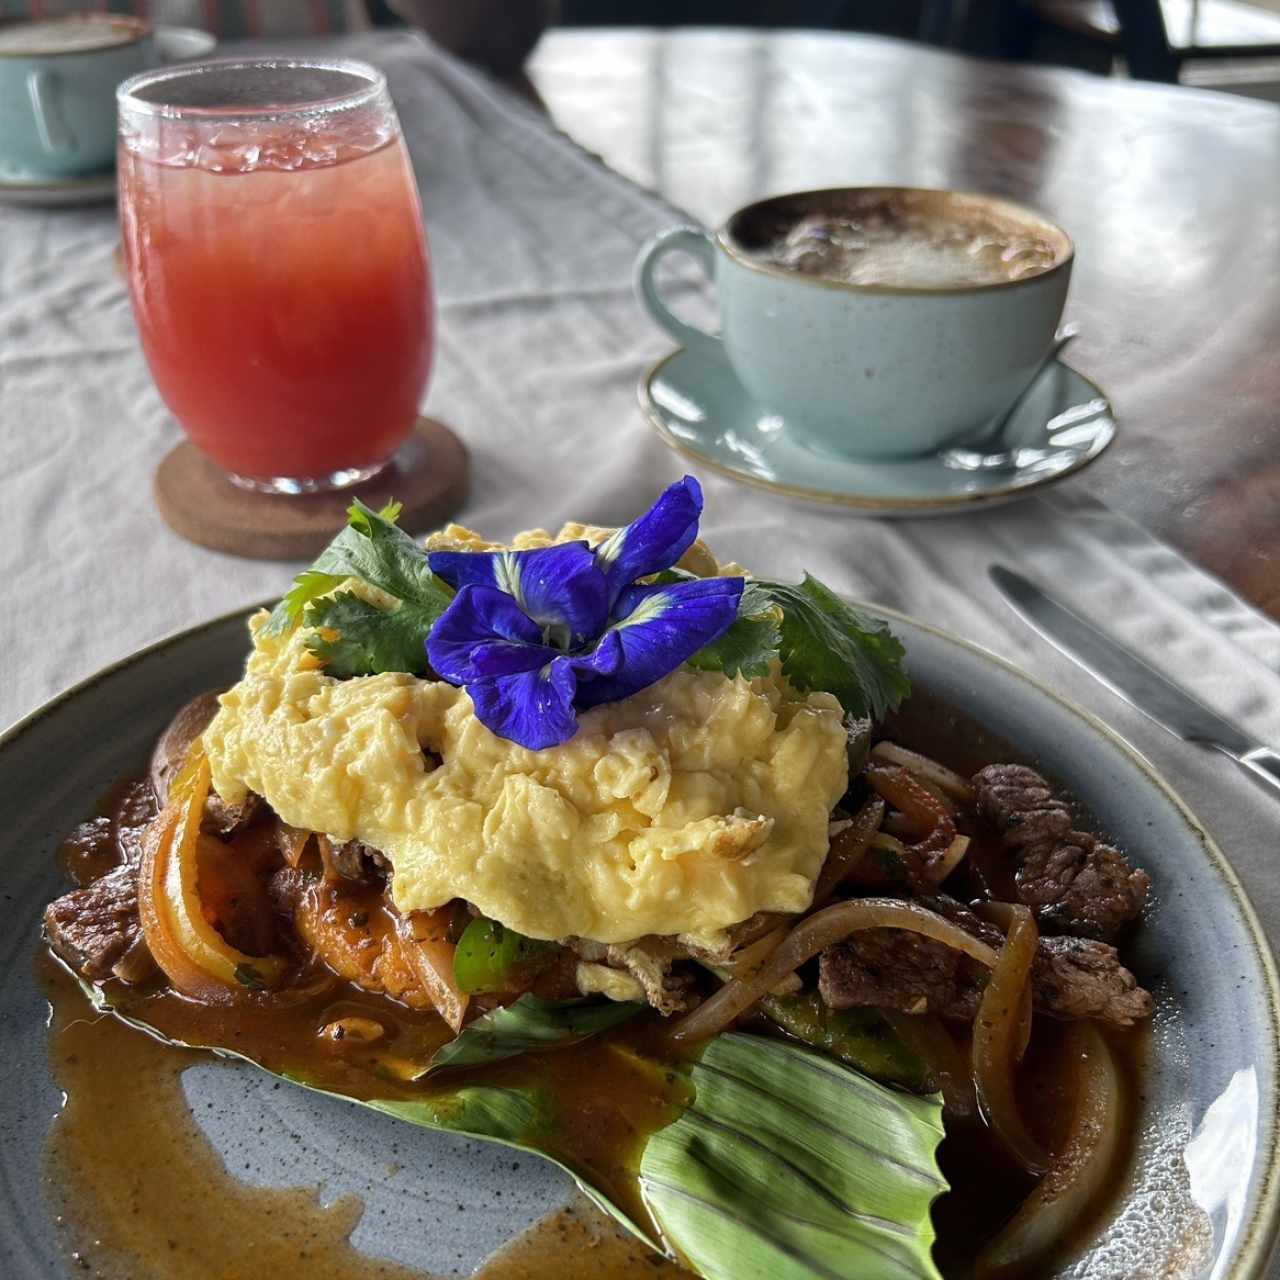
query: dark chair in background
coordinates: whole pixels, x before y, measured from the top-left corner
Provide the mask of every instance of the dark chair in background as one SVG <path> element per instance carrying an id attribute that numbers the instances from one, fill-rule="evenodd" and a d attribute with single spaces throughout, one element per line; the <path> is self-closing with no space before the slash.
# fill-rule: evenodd
<path id="1" fill-rule="evenodd" d="M 1047 30 L 1040 33 L 1041 52 L 1051 50 L 1055 35 L 1063 43 L 1073 40 L 1081 42 L 1106 69 L 1120 56 L 1132 77 L 1177 83 L 1185 66 L 1190 62 L 1280 58 L 1280 14 L 1233 0 L 1032 0 L 1030 7 Z"/>

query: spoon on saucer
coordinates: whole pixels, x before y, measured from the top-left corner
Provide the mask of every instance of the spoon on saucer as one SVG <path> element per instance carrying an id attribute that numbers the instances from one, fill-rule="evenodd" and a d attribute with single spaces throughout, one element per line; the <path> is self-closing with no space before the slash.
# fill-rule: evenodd
<path id="1" fill-rule="evenodd" d="M 1020 465 L 1020 454 L 1024 451 L 1017 449 L 986 452 L 976 449 L 956 447 L 944 450 L 940 456 L 944 466 L 953 470 L 972 471 L 991 471 L 1014 470 Z M 1054 344 L 1026 387 L 1004 413 L 991 437 L 993 445 L 1000 442 L 1007 428 L 1030 395 L 1046 366 L 1055 361 L 1062 351 L 1079 334 L 1079 326 L 1069 322 L 1056 333 Z"/>

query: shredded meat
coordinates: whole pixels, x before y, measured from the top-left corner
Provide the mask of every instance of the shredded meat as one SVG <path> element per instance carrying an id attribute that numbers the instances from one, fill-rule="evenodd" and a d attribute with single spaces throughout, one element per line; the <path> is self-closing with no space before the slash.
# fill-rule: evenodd
<path id="1" fill-rule="evenodd" d="M 651 936 L 626 944 L 607 945 L 585 939 L 571 938 L 563 944 L 585 962 L 603 965 L 629 973 L 640 985 L 649 1004 L 665 1017 L 685 1011 L 689 1006 L 693 975 L 675 970 L 675 963 L 689 954 L 674 939 Z"/>
<path id="2" fill-rule="evenodd" d="M 901 930 L 875 929 L 855 933 L 847 941 L 825 949 L 819 963 L 819 989 L 825 1002 L 834 1009 L 870 1006 L 910 1013 L 929 1013 L 970 1022 L 976 1015 L 986 980 L 986 969 L 943 943 Z M 1066 937 L 1040 938 L 1032 975 L 1035 1008 L 1062 1018 L 1094 1018 L 1126 1026 L 1151 1014 L 1152 998 L 1120 962 L 1115 948 L 1095 940 Z M 940 897 L 921 902 L 994 947 L 1003 943 L 1001 932 L 952 899 Z"/>
<path id="3" fill-rule="evenodd" d="M 1073 829 L 1071 811 L 1038 773 L 1022 765 L 999 764 L 982 769 L 972 778 L 979 810 L 998 828 L 1005 846 L 1021 860 L 1015 876 L 1019 899 L 1033 909 L 1042 931 L 1112 942 L 1142 911 L 1151 880 L 1142 869 L 1133 869 L 1120 851 L 1089 834 Z"/>
<path id="4" fill-rule="evenodd" d="M 434 1004 L 405 950 L 413 944 L 400 936 L 387 909 L 370 895 L 368 902 L 355 902 L 349 893 L 338 893 L 318 877 L 294 868 L 285 868 L 275 873 L 270 882 L 271 898 L 279 911 L 292 920 L 294 928 L 309 950 L 340 977 L 370 992 L 385 994 L 415 1009 L 435 1009 Z"/>
<path id="5" fill-rule="evenodd" d="M 673 965 L 678 956 L 672 940 L 653 937 L 622 946 L 614 945 L 608 948 L 607 963 L 625 968 L 640 982 L 649 1004 L 665 1017 L 685 1011 L 688 1007 L 692 978 L 690 974 L 675 972 Z"/>
<path id="6" fill-rule="evenodd" d="M 155 967 L 142 934 L 138 913 L 136 867 L 126 862 L 89 885 L 69 892 L 48 905 L 44 914 L 45 929 L 52 948 L 80 974 L 94 981 L 114 976 L 128 982 L 142 982 L 154 972 Z"/>

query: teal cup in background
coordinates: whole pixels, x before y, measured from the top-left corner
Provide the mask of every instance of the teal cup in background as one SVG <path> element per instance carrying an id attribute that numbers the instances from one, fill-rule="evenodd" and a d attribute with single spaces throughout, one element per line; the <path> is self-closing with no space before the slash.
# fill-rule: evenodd
<path id="1" fill-rule="evenodd" d="M 0 25 L 0 179 L 34 181 L 76 178 L 112 169 L 116 145 L 115 89 L 120 82 L 154 63 L 154 46 L 149 25 L 136 18 L 103 14 L 84 14 L 62 18 Z"/>
<path id="2" fill-rule="evenodd" d="M 778 415 L 789 436 L 821 452 L 868 458 L 916 457 L 955 444 L 980 442 L 1030 383 L 1050 352 L 1066 298 L 1074 250 L 1067 233 L 1028 208 L 993 197 L 918 188 L 841 188 L 775 197 L 738 210 L 716 234 L 687 226 L 664 231 L 640 250 L 636 289 L 654 320 L 693 355 L 726 361 L 760 408 Z M 764 262 L 759 253 L 771 234 L 809 215 L 839 216 L 843 211 L 877 199 L 904 201 L 954 220 L 974 219 L 1032 233 L 1052 249 L 1051 265 L 1037 274 L 998 282 L 925 287 L 849 283 Z M 654 271 L 665 254 L 691 253 L 717 288 L 721 333 L 710 333 L 676 316 L 659 294 Z"/>

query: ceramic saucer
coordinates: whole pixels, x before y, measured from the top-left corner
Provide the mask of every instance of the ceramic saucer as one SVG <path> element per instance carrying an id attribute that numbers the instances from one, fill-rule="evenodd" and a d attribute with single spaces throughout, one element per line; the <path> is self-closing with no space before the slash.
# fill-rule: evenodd
<path id="1" fill-rule="evenodd" d="M 1096 459 L 1113 440 L 1117 429 L 1109 401 L 1098 387 L 1059 360 L 1045 366 L 1005 431 L 1000 447 L 1014 452 L 1011 465 L 1001 470 L 962 470 L 945 464 L 941 453 L 916 459 L 891 461 L 842 458 L 815 451 L 795 440 L 783 418 L 762 409 L 740 384 L 723 355 L 705 358 L 680 348 L 656 363 L 640 381 L 640 404 L 663 440 L 679 453 L 733 479 L 791 498 L 846 508 L 861 514 L 896 517 L 947 514 L 1016 500 L 1072 475 Z"/>
<path id="2" fill-rule="evenodd" d="M 81 177 L 62 179 L 20 179 L 0 175 L 0 203 L 35 206 L 70 206 L 91 204 L 114 200 L 116 192 L 116 172 L 112 169 L 106 171 Z"/>

